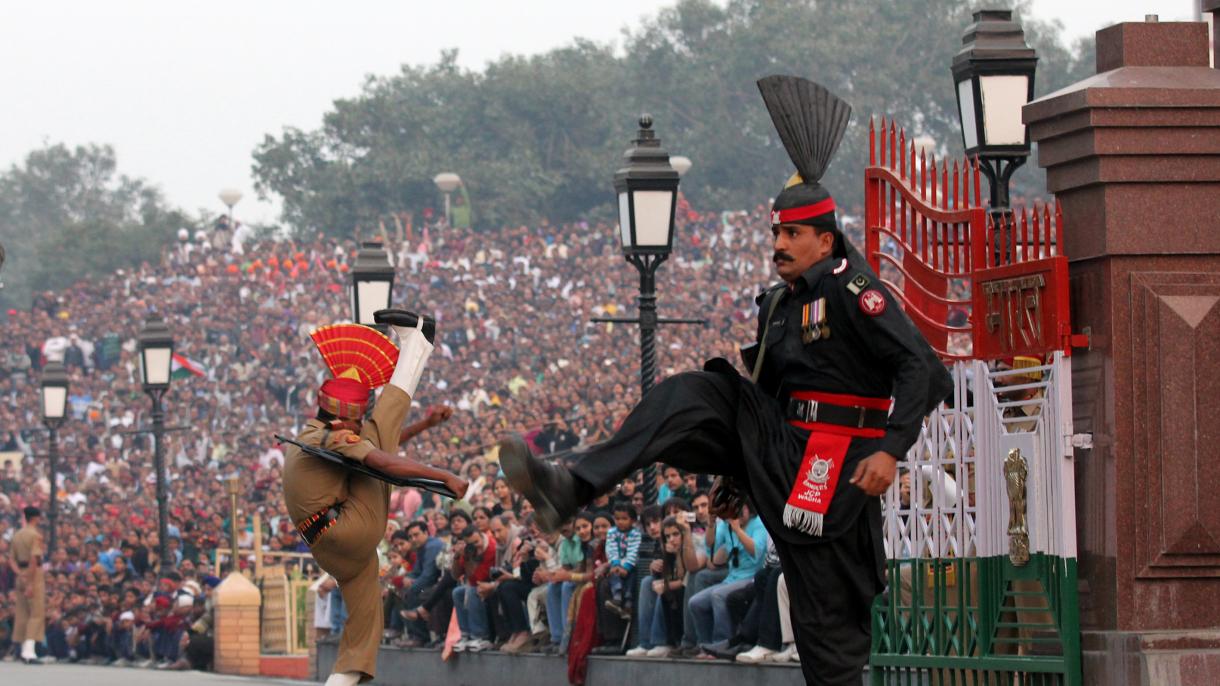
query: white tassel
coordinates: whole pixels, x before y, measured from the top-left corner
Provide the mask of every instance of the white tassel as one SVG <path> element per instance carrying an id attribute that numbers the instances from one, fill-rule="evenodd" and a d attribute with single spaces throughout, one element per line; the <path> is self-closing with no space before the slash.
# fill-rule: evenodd
<path id="1" fill-rule="evenodd" d="M 822 536 L 823 526 L 824 515 L 799 508 L 786 504 L 783 515 L 783 521 L 786 526 L 812 536 Z"/>

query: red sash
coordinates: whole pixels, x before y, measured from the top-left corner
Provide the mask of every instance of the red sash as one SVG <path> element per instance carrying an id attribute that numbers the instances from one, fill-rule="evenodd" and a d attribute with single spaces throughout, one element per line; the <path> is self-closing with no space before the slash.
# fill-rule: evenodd
<path id="1" fill-rule="evenodd" d="M 783 521 L 786 526 L 813 536 L 821 536 L 825 517 L 833 498 L 846 453 L 853 437 L 878 438 L 884 436 L 884 429 L 850 427 L 819 422 L 813 423 L 791 420 L 789 424 L 810 431 L 801 464 L 784 510 Z M 854 406 L 872 409 L 888 409 L 891 400 L 817 392 L 794 392 L 791 397 L 798 400 L 808 400 L 849 407 Z"/>

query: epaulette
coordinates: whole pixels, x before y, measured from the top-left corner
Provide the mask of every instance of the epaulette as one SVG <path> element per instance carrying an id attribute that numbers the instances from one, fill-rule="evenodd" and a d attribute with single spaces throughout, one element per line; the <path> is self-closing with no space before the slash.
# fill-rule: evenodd
<path id="1" fill-rule="evenodd" d="M 778 289 L 785 287 L 785 283 L 782 282 L 765 289 L 758 294 L 755 299 L 755 304 L 761 307 L 768 294 Z"/>

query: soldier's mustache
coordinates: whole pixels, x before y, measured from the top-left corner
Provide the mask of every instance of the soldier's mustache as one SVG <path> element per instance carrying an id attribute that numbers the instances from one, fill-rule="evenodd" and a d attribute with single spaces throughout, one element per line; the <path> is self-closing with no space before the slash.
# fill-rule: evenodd
<path id="1" fill-rule="evenodd" d="M 795 258 L 785 252 L 781 251 L 776 251 L 773 256 L 773 262 L 777 262 L 784 261 L 791 262 L 795 261 Z"/>

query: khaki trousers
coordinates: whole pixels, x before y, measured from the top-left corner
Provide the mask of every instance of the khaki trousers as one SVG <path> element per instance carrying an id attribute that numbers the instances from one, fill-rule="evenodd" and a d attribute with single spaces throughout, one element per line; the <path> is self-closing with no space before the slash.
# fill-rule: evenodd
<path id="1" fill-rule="evenodd" d="M 363 682 L 375 677 L 377 655 L 384 624 L 379 578 L 379 561 L 376 549 L 385 534 L 391 485 L 367 476 L 352 473 L 349 478 L 349 498 L 342 504 L 338 519 L 310 549 L 321 568 L 336 579 L 348 612 L 348 619 L 342 630 L 338 656 L 332 672 L 361 672 Z M 399 388 L 387 384 L 378 400 L 370 418 L 363 426 L 361 435 L 385 452 L 396 454 L 401 427 L 410 406 L 410 397 Z"/>
<path id="2" fill-rule="evenodd" d="M 45 642 L 45 584 L 44 573 L 40 570 L 36 570 L 32 584 L 22 581 L 19 576 L 16 586 L 16 602 L 13 641 L 18 644 L 26 640 Z M 33 588 L 32 597 L 27 597 L 26 590 L 31 584 Z"/>

